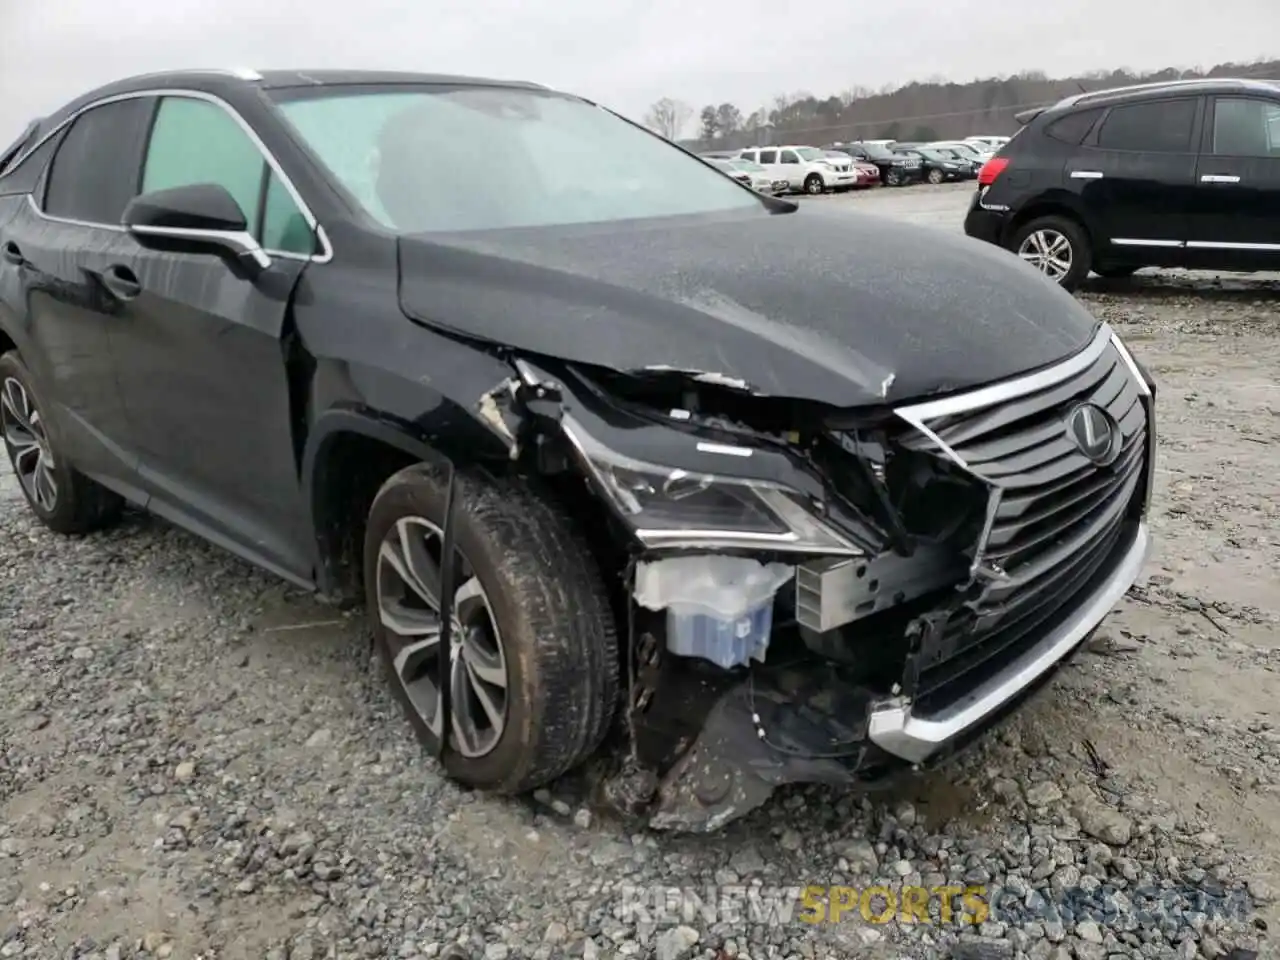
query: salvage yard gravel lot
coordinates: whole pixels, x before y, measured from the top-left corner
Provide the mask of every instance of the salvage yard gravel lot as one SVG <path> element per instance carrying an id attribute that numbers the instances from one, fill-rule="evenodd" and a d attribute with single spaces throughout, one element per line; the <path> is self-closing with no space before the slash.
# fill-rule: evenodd
<path id="1" fill-rule="evenodd" d="M 447 942 L 466 941 L 477 957 L 827 958 L 844 956 L 1097 958 L 1280 955 L 1280 442 L 1280 279 L 1143 272 L 1130 281 L 1088 283 L 1079 298 L 1118 329 L 1157 377 L 1160 443 L 1153 523 L 1157 550 L 1138 585 L 1061 677 L 987 744 L 946 771 L 916 776 L 870 795 L 823 788 L 790 789 L 718 836 L 683 838 L 633 831 L 592 811 L 576 778 L 523 801 L 480 796 L 448 783 L 418 748 L 371 660 L 357 613 L 343 614 L 157 520 L 135 515 L 111 533 L 67 541 L 37 527 L 7 472 L 0 485 L 0 957 L 211 958 L 434 957 Z M 868 923 L 855 908 L 840 923 L 766 922 L 749 911 L 655 912 L 651 887 L 684 887 L 726 908 L 742 887 L 871 886 L 969 884 L 1005 891 L 985 925 Z M 801 201 L 851 215 L 867 212 L 957 230 L 971 187 L 913 188 Z M 1106 884 L 1119 890 L 1119 908 L 1090 919 L 1070 910 Z M 1153 888 L 1164 888 L 1161 918 L 1122 909 Z M 1035 890 L 1060 910 L 1009 909 L 1012 900 L 1036 904 Z"/>

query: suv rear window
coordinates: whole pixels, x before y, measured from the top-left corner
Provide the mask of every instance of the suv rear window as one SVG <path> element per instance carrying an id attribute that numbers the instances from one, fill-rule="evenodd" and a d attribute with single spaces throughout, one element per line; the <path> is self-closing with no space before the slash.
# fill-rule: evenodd
<path id="1" fill-rule="evenodd" d="M 1196 105 L 1196 99 L 1186 98 L 1139 103 L 1115 107 L 1110 110 L 1098 135 L 1098 146 L 1107 149 L 1168 153 L 1190 152 Z"/>
<path id="2" fill-rule="evenodd" d="M 1102 112 L 1101 107 L 1072 113 L 1062 117 L 1050 123 L 1044 132 L 1049 136 L 1064 143 L 1074 145 L 1080 145 L 1093 127 Z"/>

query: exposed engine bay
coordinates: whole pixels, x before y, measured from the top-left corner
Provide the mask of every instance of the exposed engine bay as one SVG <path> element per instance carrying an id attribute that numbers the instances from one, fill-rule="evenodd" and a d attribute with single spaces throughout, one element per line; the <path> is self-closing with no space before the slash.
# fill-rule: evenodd
<path id="1" fill-rule="evenodd" d="M 626 614 L 626 743 L 620 745 L 620 767 L 604 791 L 612 806 L 662 829 L 713 830 L 764 802 L 776 786 L 789 782 L 853 783 L 948 756 L 1044 683 L 1130 585 L 1147 547 L 1142 518 L 1149 492 L 1151 388 L 1117 340 L 1103 327 L 1091 347 L 1064 363 L 1005 387 L 906 407 L 842 411 L 756 394 L 748 384 L 709 374 L 663 368 L 623 373 L 550 362 L 514 361 L 520 374 L 483 397 L 480 414 L 509 444 L 513 460 L 529 459 L 547 476 L 577 483 L 583 474 L 613 511 L 601 522 L 622 528 L 606 539 L 632 545 L 616 562 Z"/>

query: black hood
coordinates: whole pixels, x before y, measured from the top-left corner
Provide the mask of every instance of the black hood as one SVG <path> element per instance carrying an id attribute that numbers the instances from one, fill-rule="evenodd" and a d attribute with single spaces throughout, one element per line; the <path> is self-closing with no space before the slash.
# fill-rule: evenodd
<path id="1" fill-rule="evenodd" d="M 740 213 L 578 227 L 410 237 L 401 239 L 401 301 L 406 314 L 421 322 L 542 355 L 624 371 L 670 367 L 745 381 L 754 392 L 849 407 L 894 402 L 974 387 L 1050 364 L 1080 349 L 1090 340 L 1096 321 L 1069 295 L 1006 252 L 968 238 L 852 212 L 803 210 L 792 213 Z"/>

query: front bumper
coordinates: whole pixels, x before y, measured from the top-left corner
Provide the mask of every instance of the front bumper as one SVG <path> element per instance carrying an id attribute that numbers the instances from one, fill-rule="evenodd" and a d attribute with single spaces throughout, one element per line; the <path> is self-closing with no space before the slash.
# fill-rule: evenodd
<path id="1" fill-rule="evenodd" d="M 1011 446 L 1014 466 L 994 467 L 1003 484 L 989 492 L 987 527 L 974 548 L 973 570 L 983 570 L 980 593 L 932 606 L 904 633 L 905 661 L 874 681 L 863 668 L 864 653 L 835 641 L 803 644 L 814 656 L 760 669 L 703 699 L 714 704 L 690 750 L 667 770 L 650 824 L 661 829 L 710 830 L 764 802 L 775 787 L 786 782 L 849 784 L 875 779 L 895 769 L 943 761 L 982 736 L 1047 683 L 1060 665 L 1074 655 L 1141 574 L 1151 542 L 1146 519 L 1151 497 L 1156 436 L 1153 383 L 1105 324 L 1085 349 L 1057 365 L 970 393 L 897 409 L 897 414 L 961 464 L 990 444 L 990 430 Z M 1034 430 L 1062 415 L 1059 396 L 1093 397 L 1115 421 L 1119 445 L 1115 459 L 1095 470 Z M 797 620 L 829 638 L 827 615 L 851 597 L 835 589 L 829 607 L 811 577 L 797 592 Z M 1000 434 L 998 411 L 1025 424 L 1026 434 Z M 1039 490 L 1051 476 L 1037 473 L 1046 463 L 1061 468 L 1049 490 Z M 974 459 L 976 475 L 985 477 L 983 461 Z M 831 626 L 848 622 L 832 615 Z"/>
<path id="2" fill-rule="evenodd" d="M 1052 668 L 1092 633 L 1104 617 L 1123 597 L 1136 580 L 1148 556 L 1151 536 L 1144 522 L 1137 524 L 1131 542 L 1119 559 L 1110 578 L 1080 605 L 1068 619 L 1058 624 L 1037 646 L 985 683 L 939 713 L 931 716 L 914 716 L 910 704 L 900 701 L 879 703 L 869 713 L 868 738 L 888 753 L 913 763 L 920 763 L 952 741 L 976 726 Z"/>

